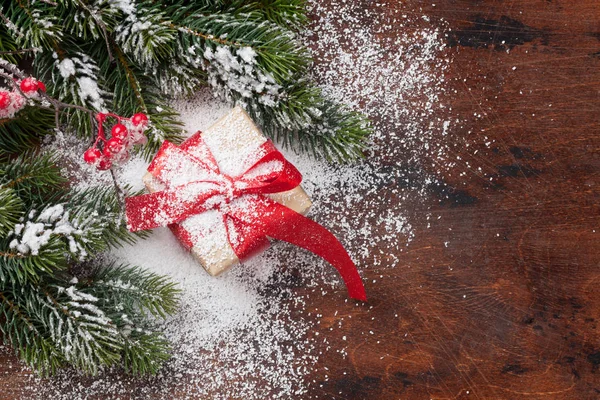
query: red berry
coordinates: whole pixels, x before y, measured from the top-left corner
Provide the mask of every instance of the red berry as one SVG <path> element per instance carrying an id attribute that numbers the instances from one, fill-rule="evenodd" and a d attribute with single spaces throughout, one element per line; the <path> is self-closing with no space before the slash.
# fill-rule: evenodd
<path id="1" fill-rule="evenodd" d="M 37 82 L 38 89 L 42 91 L 42 92 L 46 92 L 46 87 L 44 83 L 40 81 Z"/>
<path id="2" fill-rule="evenodd" d="M 148 122 L 148 117 L 143 113 L 137 113 L 132 116 L 131 121 L 134 126 L 137 126 L 141 124 L 143 126 L 145 126 Z"/>
<path id="3" fill-rule="evenodd" d="M 9 92 L 5 91 L 0 91 L 0 110 L 4 110 L 7 109 L 11 102 L 11 97 Z"/>
<path id="4" fill-rule="evenodd" d="M 117 137 L 112 137 L 112 138 L 108 140 L 105 144 L 104 151 L 105 156 L 107 156 L 121 152 L 124 149 L 125 145 L 123 141 Z"/>
<path id="5" fill-rule="evenodd" d="M 103 155 L 102 154 L 98 148 L 93 147 L 89 149 L 84 153 L 83 157 L 85 162 L 89 164 L 93 164 L 97 162 L 99 158 Z"/>
<path id="6" fill-rule="evenodd" d="M 119 123 L 115 125 L 114 125 L 112 129 L 111 134 L 112 138 L 117 138 L 121 140 L 123 140 L 127 137 L 128 131 L 125 125 Z"/>
<path id="7" fill-rule="evenodd" d="M 111 168 L 112 166 L 112 162 L 109 158 L 103 157 L 98 164 L 97 169 L 100 170 L 107 170 Z"/>
<path id="8" fill-rule="evenodd" d="M 25 93 L 36 92 L 38 89 L 38 83 L 34 78 L 28 77 L 21 81 L 20 85 L 20 89 Z"/>

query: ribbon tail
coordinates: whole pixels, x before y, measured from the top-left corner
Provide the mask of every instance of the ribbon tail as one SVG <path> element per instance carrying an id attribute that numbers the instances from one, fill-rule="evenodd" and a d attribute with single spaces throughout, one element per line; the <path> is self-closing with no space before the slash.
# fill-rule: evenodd
<path id="1" fill-rule="evenodd" d="M 252 212 L 264 216 L 263 221 L 258 222 L 264 234 L 272 238 L 285 241 L 308 250 L 321 257 L 327 261 L 337 269 L 345 283 L 350 297 L 366 302 L 366 292 L 355 265 L 343 246 L 334 235 L 321 225 L 278 203 L 265 198 L 263 202 L 257 202 L 256 206 L 261 205 Z"/>

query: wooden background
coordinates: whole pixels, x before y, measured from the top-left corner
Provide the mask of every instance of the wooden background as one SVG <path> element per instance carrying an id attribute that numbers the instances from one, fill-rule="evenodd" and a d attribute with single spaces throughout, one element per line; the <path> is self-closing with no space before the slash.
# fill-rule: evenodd
<path id="1" fill-rule="evenodd" d="M 463 128 L 454 127 L 447 140 L 471 144 L 470 148 L 454 147 L 458 164 L 437 177 L 446 184 L 430 191 L 428 199 L 406 205 L 416 237 L 405 252 L 398 255 L 409 268 L 365 270 L 372 310 L 343 303 L 344 291 L 334 294 L 331 303 L 314 298 L 307 308 L 318 308 L 323 317 L 319 328 L 322 335 L 341 318 L 351 316 L 329 339 L 331 349 L 347 347 L 348 357 L 344 360 L 337 351 L 325 351 L 310 378 L 309 399 L 600 399 L 600 290 L 600 208 L 600 0 L 432 0 L 428 2 L 396 0 L 377 7 L 390 13 L 418 10 L 436 23 L 443 18 L 449 47 L 445 52 L 454 58 L 446 76 L 450 90 L 443 100 L 463 122 Z M 7 355 L 0 355 L 0 399 L 19 399 L 28 380 L 15 359 Z M 424 212 L 443 217 L 428 229 Z M 376 2 L 360 1 L 365 8 L 376 7 Z"/>

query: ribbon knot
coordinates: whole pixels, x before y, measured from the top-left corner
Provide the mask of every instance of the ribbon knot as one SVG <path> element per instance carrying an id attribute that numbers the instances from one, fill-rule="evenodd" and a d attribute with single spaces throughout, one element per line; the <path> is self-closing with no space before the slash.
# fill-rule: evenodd
<path id="1" fill-rule="evenodd" d="M 227 202 L 229 203 L 233 200 L 237 198 L 242 196 L 244 192 L 243 191 L 245 187 L 246 187 L 245 182 L 240 181 L 236 181 L 235 179 L 228 176 L 226 176 L 227 178 L 228 187 L 228 191 L 229 197 L 228 195 Z"/>
<path id="2" fill-rule="evenodd" d="M 309 250 L 331 263 L 340 273 L 346 284 L 351 297 L 366 301 L 365 290 L 354 264 L 339 241 L 324 227 L 269 198 L 266 194 L 291 190 L 299 185 L 302 178 L 297 169 L 283 157 L 270 141 L 265 142 L 252 157 L 244 161 L 245 172 L 237 176 L 230 176 L 221 172 L 210 150 L 199 132 L 178 147 L 166 140 L 147 170 L 166 187 L 163 191 L 126 198 L 126 216 L 128 228 L 132 231 L 146 230 L 169 225 L 174 232 L 182 231 L 179 223 L 193 216 L 209 210 L 216 210 L 222 214 L 224 224 L 231 247 L 241 261 L 269 243 L 267 237 L 286 241 Z M 188 247 L 192 247 L 194 243 L 188 243 Z"/>

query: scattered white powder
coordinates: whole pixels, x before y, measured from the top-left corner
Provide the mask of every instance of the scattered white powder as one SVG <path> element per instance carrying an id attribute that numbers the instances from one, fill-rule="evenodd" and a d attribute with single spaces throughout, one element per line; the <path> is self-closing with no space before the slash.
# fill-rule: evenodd
<path id="1" fill-rule="evenodd" d="M 131 15 L 134 14 L 136 9 L 134 4 L 129 0 L 110 0 L 109 3 L 110 4 L 112 8 L 118 9 L 120 10 L 127 15 Z"/>
<path id="2" fill-rule="evenodd" d="M 382 2 L 374 4 L 366 10 L 364 3 L 341 0 L 329 0 L 326 4 L 316 1 L 308 2 L 311 13 L 316 16 L 311 30 L 305 36 L 307 45 L 311 45 L 313 37 L 319 38 L 312 47 L 315 59 L 319 60 L 313 71 L 314 78 L 323 84 L 326 92 L 331 96 L 364 112 L 375 122 L 374 153 L 382 153 L 380 157 L 397 161 L 401 160 L 419 168 L 424 154 L 443 156 L 447 150 L 445 141 L 440 139 L 452 122 L 440 120 L 434 115 L 445 107 L 438 99 L 445 90 L 444 72 L 451 61 L 442 54 L 445 47 L 444 35 L 439 28 L 432 27 L 425 16 L 421 18 L 418 11 L 402 9 L 406 5 Z"/>
<path id="3" fill-rule="evenodd" d="M 28 221 L 15 225 L 14 231 L 9 233 L 8 238 L 13 237 L 9 245 L 10 248 L 16 250 L 22 254 L 26 254 L 37 255 L 41 249 L 49 243 L 52 237 L 60 236 L 68 240 L 70 253 L 79 255 L 82 260 L 88 255 L 85 250 L 74 236 L 82 236 L 84 232 L 80 229 L 73 226 L 69 220 L 69 212 L 65 210 L 62 204 L 46 207 L 36 218 L 36 210 L 31 211 L 28 216 Z"/>
<path id="4" fill-rule="evenodd" d="M 86 76 L 77 78 L 78 86 L 79 84 L 78 94 L 81 99 L 89 104 L 96 110 L 103 110 L 103 106 L 104 102 L 100 94 L 100 90 L 96 81 Z"/>
<path id="5" fill-rule="evenodd" d="M 419 168 L 419 154 L 432 150 L 440 135 L 447 133 L 449 122 L 430 119 L 439 105 L 438 95 L 443 89 L 443 70 L 447 62 L 439 57 L 443 42 L 441 33 L 425 25 L 416 11 L 404 18 L 384 13 L 391 23 L 370 22 L 365 28 L 364 18 L 376 20 L 383 11 L 332 0 L 329 9 L 314 0 L 308 2 L 314 19 L 308 37 L 317 38 L 316 42 L 309 42 L 319 62 L 313 72 L 328 94 L 364 111 L 374 119 L 376 128 L 372 153 L 368 159 L 348 166 L 329 165 L 289 151 L 283 153 L 304 175 L 303 186 L 315 204 L 308 215 L 331 230 L 348 249 L 363 276 L 372 268 L 402 267 L 400 256 L 413 234 L 401 202 L 421 195 L 421 189 L 412 189 L 405 168 Z M 332 267 L 304 251 L 282 243 L 276 243 L 266 252 L 216 278 L 208 276 L 165 228 L 157 229 L 149 239 L 113 252 L 114 257 L 172 277 L 183 291 L 181 312 L 162 325 L 174 346 L 173 357 L 157 377 L 138 380 L 110 372 L 93 378 L 82 378 L 69 371 L 47 381 L 32 380 L 30 391 L 42 398 L 69 399 L 130 397 L 160 399 L 170 397 L 224 399 L 304 399 L 310 388 L 308 377 L 324 345 L 309 338 L 308 332 L 321 330 L 304 308 L 304 299 L 291 297 L 296 294 L 280 283 L 291 276 L 281 268 L 283 264 L 298 267 L 306 283 L 324 292 L 329 288 L 341 289 L 343 285 Z M 211 100 L 210 92 L 203 92 L 191 101 L 182 101 L 174 105 L 181 111 L 187 132 L 205 129 L 228 111 L 227 105 Z M 52 147 L 64 152 L 71 170 L 82 168 L 79 173 L 95 183 L 111 183 L 108 174 L 91 171 L 79 160 L 85 148 L 74 146 L 68 155 L 64 150 L 70 138 L 60 137 Z M 139 188 L 146 164 L 134 158 L 117 173 L 121 180 Z M 250 63 L 252 54 L 237 53 L 238 62 Z M 399 159 L 412 163 L 408 167 L 395 164 Z M 387 36 L 374 28 L 395 32 Z M 219 75 L 225 70 L 225 65 L 220 66 Z"/>
<path id="6" fill-rule="evenodd" d="M 54 53 L 56 69 L 53 70 L 54 77 L 53 78 L 54 81 L 58 80 L 58 74 L 66 82 L 70 76 L 76 76 L 77 87 L 75 89 L 80 100 L 94 109 L 99 111 L 103 111 L 104 103 L 104 97 L 110 95 L 98 86 L 98 77 L 99 69 L 95 61 L 83 53 L 79 53 L 75 56 L 59 60 L 58 55 Z"/>
<path id="7" fill-rule="evenodd" d="M 209 61 L 207 68 L 208 76 L 208 83 L 212 86 L 214 91 L 224 99 L 229 100 L 227 90 L 230 90 L 238 93 L 243 97 L 249 98 L 255 94 L 259 94 L 259 102 L 266 105 L 271 106 L 276 104 L 281 93 L 281 86 L 277 84 L 272 76 L 263 72 L 255 66 L 256 62 L 255 58 L 257 54 L 252 49 L 247 47 L 237 50 L 236 55 L 232 54 L 228 47 L 219 46 L 214 50 L 209 47 L 204 52 L 204 58 Z"/>
<path id="8" fill-rule="evenodd" d="M 57 66 L 62 77 L 66 79 L 67 78 L 73 75 L 76 73 L 74 61 L 68 58 L 66 58 L 59 62 Z"/>
<path id="9" fill-rule="evenodd" d="M 257 55 L 257 53 L 250 47 L 243 47 L 238 50 L 237 49 L 237 53 L 246 63 L 250 64 L 254 64 L 256 63 L 255 59 Z"/>

